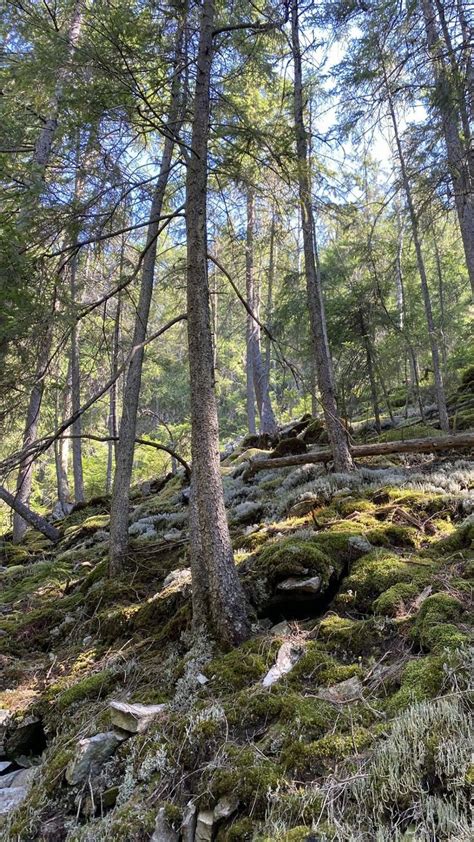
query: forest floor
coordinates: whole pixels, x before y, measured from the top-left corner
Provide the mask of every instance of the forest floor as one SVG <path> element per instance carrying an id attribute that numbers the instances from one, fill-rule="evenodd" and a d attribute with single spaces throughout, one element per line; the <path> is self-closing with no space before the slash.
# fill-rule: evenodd
<path id="1" fill-rule="evenodd" d="M 236 560 L 252 612 L 253 636 L 239 648 L 224 655 L 191 635 L 191 589 L 187 555 L 188 487 L 183 475 L 159 479 L 134 488 L 130 526 L 131 546 L 127 575 L 107 580 L 108 498 L 91 500 L 60 522 L 62 538 L 55 548 L 31 529 L 18 547 L 5 535 L 2 545 L 0 628 L 0 821 L 4 840 L 155 842 L 354 840 L 468 840 L 470 831 L 468 798 L 474 772 L 470 759 L 468 705 L 472 663 L 472 576 L 474 564 L 474 457 L 470 454 L 377 457 L 363 461 L 352 474 L 329 474 L 323 465 L 263 470 L 249 480 L 242 476 L 249 459 L 260 451 L 243 443 L 222 460 L 222 475 Z M 138 734 L 109 706 L 114 701 L 160 706 L 138 712 Z"/>

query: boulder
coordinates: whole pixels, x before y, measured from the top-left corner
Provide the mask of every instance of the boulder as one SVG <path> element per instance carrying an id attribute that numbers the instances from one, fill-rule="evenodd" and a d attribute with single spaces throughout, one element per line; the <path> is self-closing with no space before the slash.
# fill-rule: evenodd
<path id="1" fill-rule="evenodd" d="M 150 842 L 179 842 L 179 835 L 171 826 L 166 817 L 165 808 L 161 807 L 159 810 L 156 819 L 155 828 L 152 836 Z"/>
<path id="2" fill-rule="evenodd" d="M 269 455 L 269 459 L 274 458 L 291 455 L 302 454 L 307 452 L 307 447 L 304 441 L 295 437 L 282 439 L 275 448 Z"/>
<path id="3" fill-rule="evenodd" d="M 291 671 L 294 666 L 301 657 L 303 650 L 301 646 L 296 644 L 291 641 L 285 641 L 280 648 L 278 653 L 276 662 L 271 668 L 263 679 L 262 683 L 264 687 L 270 687 L 284 675 Z"/>
<path id="4" fill-rule="evenodd" d="M 111 718 L 112 724 L 116 727 L 132 734 L 139 733 L 143 733 L 155 720 L 161 716 L 166 708 L 165 704 L 152 705 L 134 704 L 130 704 L 118 701 L 111 701 L 109 706 L 111 714 Z"/>
<path id="5" fill-rule="evenodd" d="M 371 552 L 374 548 L 372 544 L 362 535 L 353 535 L 348 540 L 348 546 L 354 553 L 359 555 L 364 554 Z"/>
<path id="6" fill-rule="evenodd" d="M 76 785 L 85 781 L 90 774 L 97 774 L 100 770 L 102 766 L 126 737 L 126 735 L 113 731 L 96 734 L 91 737 L 82 739 L 78 741 L 74 756 L 69 763 L 66 769 L 65 777 L 67 782 L 71 785 Z"/>
<path id="7" fill-rule="evenodd" d="M 319 500 L 316 496 L 312 496 L 301 500 L 296 503 L 289 509 L 288 514 L 291 517 L 301 517 L 308 514 L 320 504 Z"/>
<path id="8" fill-rule="evenodd" d="M 291 577 L 279 583 L 276 589 L 281 592 L 290 592 L 293 594 L 318 594 L 321 588 L 321 579 L 318 575 L 313 577 L 303 578 Z"/>
<path id="9" fill-rule="evenodd" d="M 0 784 L 3 789 L 12 787 L 13 788 L 24 787 L 29 788 L 39 771 L 39 767 L 33 767 L 16 770 L 8 773 L 0 777 Z"/>
<path id="10" fill-rule="evenodd" d="M 5 815 L 18 807 L 26 797 L 28 791 L 28 787 L 10 787 L 4 789 L 0 787 L 0 815 Z"/>
<path id="11" fill-rule="evenodd" d="M 214 810 L 207 810 L 198 812 L 194 842 L 212 842 L 212 839 L 214 827 Z"/>

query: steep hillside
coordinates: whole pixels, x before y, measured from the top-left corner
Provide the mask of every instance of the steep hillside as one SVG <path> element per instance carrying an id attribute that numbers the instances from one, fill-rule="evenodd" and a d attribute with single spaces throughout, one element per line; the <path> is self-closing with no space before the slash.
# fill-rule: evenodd
<path id="1" fill-rule="evenodd" d="M 253 614 L 253 637 L 238 649 L 224 654 L 191 634 L 191 587 L 187 559 L 188 485 L 183 475 L 165 477 L 135 489 L 130 524 L 132 540 L 128 574 L 121 579 L 107 580 L 108 499 L 91 500 L 61 522 L 62 539 L 55 548 L 31 530 L 17 547 L 5 536 L 1 548 L 0 662 L 2 670 L 0 701 L 0 810 L 4 840 L 155 842 L 354 840 L 468 840 L 469 831 L 468 795 L 473 772 L 470 762 L 468 717 L 474 521 L 474 459 L 466 453 L 447 458 L 416 456 L 367 460 L 353 474 L 328 474 L 324 465 L 264 470 L 245 480 L 246 460 L 260 451 L 244 443 L 221 461 L 236 560 Z"/>

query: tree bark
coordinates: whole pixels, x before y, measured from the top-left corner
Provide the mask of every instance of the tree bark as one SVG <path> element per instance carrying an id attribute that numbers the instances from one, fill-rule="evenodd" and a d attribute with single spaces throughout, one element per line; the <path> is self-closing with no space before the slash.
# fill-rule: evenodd
<path id="1" fill-rule="evenodd" d="M 447 410 L 440 364 L 438 347 L 426 270 L 421 245 L 418 220 L 414 204 L 402 145 L 398 128 L 398 123 L 390 87 L 384 66 L 383 70 L 385 88 L 388 106 L 393 128 L 395 141 L 397 149 L 403 185 L 406 197 L 409 213 L 420 281 L 429 337 L 433 369 L 436 401 L 438 409 L 440 426 L 443 431 L 449 431 L 449 420 Z"/>
<path id="2" fill-rule="evenodd" d="M 214 14 L 214 0 L 203 0 L 201 8 L 199 43 L 192 119 L 191 152 L 187 164 L 186 193 L 188 345 L 189 352 L 192 438 L 192 505 L 190 523 L 190 545 L 193 603 L 193 619 L 195 630 L 209 633 L 224 645 L 233 646 L 249 636 L 249 626 L 244 595 L 234 563 L 226 516 L 220 467 L 218 422 L 214 375 L 208 280 L 206 215 L 207 207 L 207 152 L 210 114 L 210 82 L 213 51 L 212 37 Z"/>
<path id="3" fill-rule="evenodd" d="M 247 393 L 249 402 L 249 387 L 253 387 L 260 419 L 260 432 L 272 435 L 276 432 L 277 426 L 271 403 L 269 388 L 269 383 L 261 353 L 261 338 L 259 322 L 248 313 L 247 318 Z M 247 193 L 246 260 L 246 290 L 247 300 L 250 310 L 259 320 L 259 295 L 255 285 L 254 262 L 254 249 L 255 203 L 253 187 L 247 186 Z M 250 410 L 254 407 L 252 394 Z M 255 423 L 255 418 L 248 418 Z"/>
<path id="4" fill-rule="evenodd" d="M 83 502 L 85 498 L 84 491 L 82 459 L 82 445 L 81 440 L 82 420 L 78 412 L 81 406 L 81 384 L 80 363 L 79 324 L 74 320 L 71 330 L 71 345 L 70 349 L 71 369 L 71 388 L 72 414 L 76 417 L 72 425 L 71 433 L 75 436 L 72 443 L 73 481 L 75 503 Z M 70 266 L 70 287 L 71 303 L 74 308 L 77 296 L 77 254 L 73 253 Z"/>
<path id="5" fill-rule="evenodd" d="M 366 356 L 366 363 L 369 380 L 372 405 L 374 413 L 375 423 L 377 432 L 380 433 L 381 429 L 380 412 L 374 370 L 371 345 L 362 311 L 363 310 L 359 310 L 359 320 L 362 340 L 364 345 Z"/>
<path id="6" fill-rule="evenodd" d="M 474 447 L 474 433 L 466 433 L 421 439 L 408 439 L 404 441 L 396 441 L 352 446 L 350 450 L 353 458 L 400 453 L 427 453 L 453 449 Z M 251 460 L 245 472 L 244 477 L 249 478 L 258 471 L 318 463 L 329 463 L 332 459 L 332 450 L 327 449 L 318 451 L 286 457 L 259 459 Z"/>
<path id="7" fill-rule="evenodd" d="M 28 523 L 43 534 L 53 542 L 57 542 L 61 536 L 60 531 L 50 524 L 43 518 L 39 515 L 35 513 L 30 509 L 16 497 L 8 491 L 2 486 L 0 486 L 0 499 L 4 501 L 8 506 L 14 510 L 15 514 L 21 517 L 22 522 Z"/>
<path id="8" fill-rule="evenodd" d="M 173 78 L 167 124 L 159 173 L 150 210 L 150 223 L 148 227 L 145 251 L 142 266 L 140 292 L 135 321 L 132 348 L 139 348 L 130 360 L 123 392 L 123 405 L 118 444 L 116 451 L 116 466 L 112 492 L 110 526 L 109 575 L 117 575 L 123 568 L 128 548 L 129 491 L 132 473 L 138 408 L 144 355 L 143 343 L 146 336 L 151 301 L 153 290 L 157 242 L 160 226 L 160 218 L 171 166 L 175 140 L 180 128 L 182 117 L 181 77 L 182 27 L 179 27 L 177 35 Z"/>
<path id="9" fill-rule="evenodd" d="M 323 298 L 320 281 L 316 268 L 313 211 L 311 197 L 308 158 L 308 143 L 304 120 L 302 71 L 301 52 L 299 38 L 298 0 L 291 0 L 291 13 L 292 49 L 294 65 L 294 117 L 297 153 L 299 192 L 302 222 L 304 258 L 313 355 L 320 394 L 327 430 L 335 465 L 337 471 L 349 471 L 353 466 L 345 429 L 338 412 L 333 379 L 332 366 L 328 342 Z"/>
<path id="10" fill-rule="evenodd" d="M 39 354 L 37 364 L 35 382 L 30 394 L 22 443 L 23 449 L 29 446 L 36 440 L 40 416 L 41 405 L 44 389 L 44 380 L 47 370 L 52 339 L 52 328 L 49 324 L 40 344 Z M 28 507 L 32 487 L 33 471 L 33 460 L 27 457 L 20 466 L 16 486 L 16 499 L 19 505 L 15 510 L 13 521 L 13 539 L 15 543 L 21 541 L 28 525 L 20 513 L 22 506 Z"/>
<path id="11" fill-rule="evenodd" d="M 455 202 L 461 233 L 467 268 L 473 297 L 474 297 L 474 185 L 471 181 L 469 157 L 473 153 L 469 148 L 469 137 L 466 146 L 462 139 L 459 123 L 460 116 L 459 111 L 460 103 L 456 103 L 456 92 L 450 79 L 451 74 L 446 66 L 444 57 L 440 49 L 440 37 L 437 29 L 435 9 L 431 0 L 422 0 L 422 5 L 428 48 L 431 58 L 437 91 L 436 100 L 436 107 L 440 116 L 447 153 L 448 165 L 453 186 Z M 469 124 L 463 130 L 469 131 Z"/>
<path id="12" fill-rule="evenodd" d="M 58 497 L 61 509 L 64 515 L 68 514 L 72 507 L 71 497 L 68 478 L 70 441 L 66 437 L 62 436 L 56 441 L 55 454 Z M 63 422 L 70 415 L 71 409 L 71 364 L 69 360 L 63 392 L 62 407 L 62 418 Z"/>

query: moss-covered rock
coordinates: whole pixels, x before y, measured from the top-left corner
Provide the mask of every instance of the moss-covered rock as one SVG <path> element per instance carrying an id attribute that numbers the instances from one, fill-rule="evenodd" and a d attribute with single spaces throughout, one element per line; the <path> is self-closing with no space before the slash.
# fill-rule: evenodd
<path id="1" fill-rule="evenodd" d="M 353 564 L 350 574 L 344 580 L 337 603 L 347 608 L 354 608 L 361 612 L 367 612 L 372 609 L 374 601 L 385 591 L 394 585 L 402 582 L 409 583 L 415 579 L 419 584 L 423 582 L 429 583 L 433 568 L 433 564 L 428 560 L 414 559 L 410 557 L 405 558 L 385 550 L 378 550 L 363 556 Z"/>
<path id="2" fill-rule="evenodd" d="M 418 614 L 413 632 L 413 637 L 423 648 L 429 651 L 438 652 L 446 648 L 456 648 L 467 642 L 468 638 L 455 624 L 460 621 L 464 612 L 463 606 L 458 599 L 446 593 L 437 593 L 427 598 L 423 603 Z"/>

